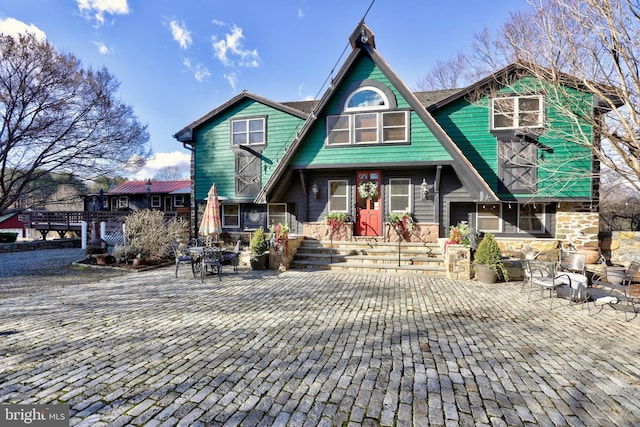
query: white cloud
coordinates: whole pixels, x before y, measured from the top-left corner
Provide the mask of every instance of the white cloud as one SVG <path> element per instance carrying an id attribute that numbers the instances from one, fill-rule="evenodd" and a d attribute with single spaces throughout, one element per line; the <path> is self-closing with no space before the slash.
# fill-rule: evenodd
<path id="1" fill-rule="evenodd" d="M 302 18 L 304 17 L 304 13 L 302 9 L 298 9 L 298 18 Z"/>
<path id="2" fill-rule="evenodd" d="M 173 20 L 169 22 L 169 26 L 173 37 L 179 44 L 182 49 L 187 49 L 192 43 L 191 32 L 187 28 L 185 24 Z"/>
<path id="3" fill-rule="evenodd" d="M 206 66 L 201 63 L 199 63 L 194 66 L 189 58 L 184 58 L 183 65 L 188 69 L 193 72 L 196 81 L 201 82 L 211 76 L 211 74 Z"/>
<path id="4" fill-rule="evenodd" d="M 98 50 L 101 55 L 105 55 L 110 53 L 113 51 L 102 42 L 100 42 L 94 41 L 93 43 L 98 49 Z"/>
<path id="5" fill-rule="evenodd" d="M 212 44 L 215 56 L 226 66 L 235 66 L 237 61 L 237 66 L 248 67 L 258 67 L 259 56 L 257 50 L 244 49 L 242 40 L 244 40 L 243 31 L 240 27 L 233 25 L 231 32 L 227 34 L 221 40 L 214 36 L 212 38 Z"/>
<path id="6" fill-rule="evenodd" d="M 113 15 L 125 15 L 129 13 L 129 8 L 126 0 L 76 0 L 81 14 L 89 19 L 95 19 L 97 25 L 101 25 L 104 23 L 106 14 Z"/>
<path id="7" fill-rule="evenodd" d="M 224 21 L 220 21 L 220 20 L 215 19 L 211 21 L 213 22 L 212 23 L 219 26 L 226 26 L 226 23 Z"/>
<path id="8" fill-rule="evenodd" d="M 9 17 L 4 19 L 0 18 L 0 33 L 11 36 L 15 37 L 21 34 L 30 33 L 35 35 L 38 40 L 46 40 L 46 34 L 41 30 L 33 24 L 27 24 L 14 18 Z"/>
<path id="9" fill-rule="evenodd" d="M 199 82 L 201 82 L 207 78 L 211 76 L 211 74 L 208 69 L 207 67 L 202 64 L 198 63 L 196 67 L 194 74 L 195 79 Z"/>
<path id="10" fill-rule="evenodd" d="M 191 159 L 190 154 L 177 151 L 166 153 L 156 153 L 148 160 L 145 166 L 136 173 L 134 179 L 143 180 L 156 176 L 159 171 L 167 167 L 178 167 L 185 177 L 189 177 L 190 173 L 190 163 Z"/>
<path id="11" fill-rule="evenodd" d="M 224 78 L 225 78 L 232 88 L 232 89 L 235 93 L 238 80 L 236 73 L 231 73 L 229 74 L 224 74 Z"/>

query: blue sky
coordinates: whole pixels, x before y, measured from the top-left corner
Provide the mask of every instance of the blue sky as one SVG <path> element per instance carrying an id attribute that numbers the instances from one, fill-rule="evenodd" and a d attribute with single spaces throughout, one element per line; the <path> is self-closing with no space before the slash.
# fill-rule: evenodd
<path id="1" fill-rule="evenodd" d="M 276 101 L 295 101 L 319 97 L 329 76 L 338 71 L 346 56 L 340 57 L 348 43 L 348 38 L 370 6 L 371 0 L 4 0 L 0 5 L 0 32 L 10 34 L 27 29 L 43 34 L 59 51 L 75 54 L 86 67 L 106 67 L 121 83 L 119 95 L 124 102 L 131 105 L 140 121 L 149 125 L 151 150 L 157 155 L 136 177 L 143 179 L 154 174 L 154 170 L 167 165 L 177 165 L 188 171 L 188 153 L 172 135 L 245 89 Z M 527 6 L 526 0 L 375 0 L 364 21 L 375 34 L 377 50 L 409 87 L 415 89 L 416 83 L 436 61 L 446 59 L 460 50 L 469 50 L 474 35 L 486 27 L 493 31 L 505 22 L 510 12 Z"/>

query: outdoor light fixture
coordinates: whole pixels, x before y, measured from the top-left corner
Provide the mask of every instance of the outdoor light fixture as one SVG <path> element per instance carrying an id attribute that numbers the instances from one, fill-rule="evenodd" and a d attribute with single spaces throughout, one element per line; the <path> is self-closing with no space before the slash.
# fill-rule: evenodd
<path id="1" fill-rule="evenodd" d="M 423 180 L 421 184 L 420 185 L 421 190 L 422 200 L 426 200 L 430 198 L 430 194 L 432 191 L 433 187 L 434 186 L 427 183 L 425 178 L 423 178 Z"/>
<path id="2" fill-rule="evenodd" d="M 318 199 L 319 192 L 319 188 L 317 184 L 317 183 L 314 182 L 311 188 L 311 189 L 313 196 L 314 199 Z"/>
<path id="3" fill-rule="evenodd" d="M 152 186 L 152 182 L 151 182 L 150 178 L 149 178 L 146 183 L 147 201 L 147 208 L 150 208 L 150 194 Z"/>

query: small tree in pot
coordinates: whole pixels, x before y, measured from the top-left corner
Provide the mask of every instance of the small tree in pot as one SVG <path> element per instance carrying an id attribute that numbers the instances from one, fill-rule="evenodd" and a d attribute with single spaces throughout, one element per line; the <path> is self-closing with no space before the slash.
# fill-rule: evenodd
<path id="1" fill-rule="evenodd" d="M 499 273 L 506 280 L 508 280 L 508 273 L 502 261 L 502 254 L 494 235 L 491 233 L 487 233 L 479 244 L 474 256 L 474 267 L 478 280 L 483 283 L 495 283 Z"/>
<path id="2" fill-rule="evenodd" d="M 251 253 L 250 262 L 252 269 L 256 270 L 260 270 L 265 269 L 268 259 L 268 254 L 269 244 L 266 239 L 263 227 L 261 226 L 254 234 L 249 247 Z"/>

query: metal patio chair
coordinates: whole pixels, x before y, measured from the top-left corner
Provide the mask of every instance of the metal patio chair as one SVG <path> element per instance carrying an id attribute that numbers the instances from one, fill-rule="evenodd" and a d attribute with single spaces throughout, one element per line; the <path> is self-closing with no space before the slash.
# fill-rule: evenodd
<path id="1" fill-rule="evenodd" d="M 196 261 L 193 255 L 189 253 L 187 247 L 183 247 L 176 243 L 171 244 L 172 251 L 175 257 L 175 277 L 178 278 L 178 272 L 179 266 L 183 264 L 190 265 L 193 276 L 196 277 L 197 272 L 196 267 Z"/>
<path id="2" fill-rule="evenodd" d="M 213 248 L 205 247 L 202 252 L 200 259 L 200 269 L 201 279 L 203 283 L 205 277 L 208 272 L 216 273 L 221 282 L 222 266 L 222 252 L 219 248 L 211 247 Z"/>
<path id="3" fill-rule="evenodd" d="M 633 261 L 625 271 L 622 280 L 620 284 L 608 282 L 606 276 L 598 275 L 594 275 L 592 280 L 593 288 L 591 292 L 594 305 L 600 305 L 601 309 L 606 305 L 613 306 L 622 302 L 627 302 L 627 309 L 624 309 L 625 315 L 625 320 L 629 322 L 629 310 L 633 314 L 632 319 L 637 315 L 636 308 L 636 302 L 640 297 L 635 297 L 631 295 L 631 286 L 635 276 L 640 270 L 640 262 Z"/>

